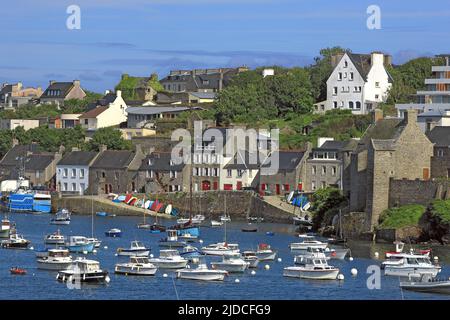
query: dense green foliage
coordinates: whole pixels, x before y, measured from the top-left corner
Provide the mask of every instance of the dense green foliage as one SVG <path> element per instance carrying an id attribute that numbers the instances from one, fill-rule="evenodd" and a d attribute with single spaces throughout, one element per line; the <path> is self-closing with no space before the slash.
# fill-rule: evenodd
<path id="1" fill-rule="evenodd" d="M 275 71 L 275 76 L 261 77 L 262 68 L 241 73 L 234 77 L 229 85 L 219 93 L 215 106 L 215 115 L 218 123 L 226 125 L 232 122 L 243 123 L 250 123 L 267 119 L 282 118 L 291 111 L 300 114 L 304 114 L 310 112 L 313 104 L 312 87 L 307 70 L 302 68 L 295 68 L 289 69 L 278 67 L 274 67 Z"/>
<path id="2" fill-rule="evenodd" d="M 136 100 L 140 97 L 138 97 L 137 89 L 141 81 L 142 77 L 137 77 L 129 76 L 128 74 L 124 74 L 120 82 L 116 85 L 115 90 L 122 90 L 122 97 L 126 100 Z M 157 74 L 153 73 L 150 77 L 147 83 L 150 87 L 152 87 L 155 91 L 160 92 L 164 91 L 163 87 L 158 80 Z"/>
<path id="3" fill-rule="evenodd" d="M 379 227 L 383 229 L 394 228 L 399 228 L 411 226 L 417 226 L 420 218 L 421 218 L 425 211 L 425 207 L 421 205 L 414 204 L 410 204 L 396 208 L 387 209 L 380 215 L 379 222 Z"/>
<path id="4" fill-rule="evenodd" d="M 432 203 L 433 210 L 432 213 L 440 218 L 441 221 L 445 223 L 450 224 L 450 200 L 434 200 Z"/>
<path id="5" fill-rule="evenodd" d="M 120 131 L 115 128 L 111 127 L 101 128 L 97 130 L 94 134 L 92 138 L 89 142 L 87 147 L 91 150 L 98 151 L 101 145 L 106 145 L 109 150 L 130 150 L 132 147 L 132 143 L 128 140 L 124 140 Z"/>
<path id="6" fill-rule="evenodd" d="M 322 188 L 318 190 L 313 194 L 312 198 L 313 226 L 316 230 L 320 228 L 323 222 L 329 225 L 330 221 L 325 221 L 331 219 L 332 215 L 336 214 L 340 207 L 345 204 L 347 200 L 342 194 L 341 190 L 336 188 L 328 187 L 326 188 Z"/>
<path id="7" fill-rule="evenodd" d="M 432 74 L 432 66 L 440 65 L 444 65 L 444 58 L 433 58 L 423 57 L 411 60 L 402 65 L 394 67 L 388 67 L 388 71 L 392 77 L 394 81 L 387 100 L 387 104 L 404 103 L 413 102 L 413 96 L 418 90 L 425 89 L 425 84 L 424 82 L 426 78 L 430 78 Z"/>

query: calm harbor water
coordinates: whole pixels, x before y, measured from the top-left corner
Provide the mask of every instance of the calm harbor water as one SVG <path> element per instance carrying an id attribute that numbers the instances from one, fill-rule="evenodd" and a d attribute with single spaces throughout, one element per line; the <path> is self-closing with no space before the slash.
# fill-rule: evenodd
<path id="1" fill-rule="evenodd" d="M 348 261 L 331 260 L 330 264 L 340 268 L 345 277 L 345 281 L 317 281 L 287 278 L 281 275 L 284 267 L 293 265 L 294 256 L 288 248 L 288 244 L 299 240 L 294 235 L 294 226 L 259 223 L 257 233 L 244 233 L 240 230 L 245 224 L 232 222 L 227 225 L 227 240 L 231 243 L 239 243 L 241 249 L 256 249 L 258 243 L 267 243 L 277 250 L 282 261 L 261 263 L 253 276 L 248 270 L 243 274 L 232 274 L 223 282 L 206 282 L 176 279 L 172 272 L 159 270 L 154 277 L 143 277 L 121 276 L 113 273 L 115 263 L 127 261 L 127 258 L 115 257 L 117 247 L 129 247 L 130 241 L 139 240 L 150 246 L 155 257 L 159 254 L 158 240 L 165 234 L 151 234 L 146 230 L 140 230 L 134 226 L 143 219 L 138 217 L 115 217 L 111 218 L 95 217 L 95 236 L 104 241 L 96 254 L 91 254 L 87 256 L 101 262 L 101 267 L 110 271 L 111 282 L 107 285 L 84 285 L 81 290 L 70 290 L 63 284 L 56 281 L 56 272 L 37 270 L 34 250 L 10 250 L 0 249 L 0 299 L 178 299 L 331 299 L 449 299 L 450 296 L 400 291 L 398 278 L 381 275 L 381 290 L 369 290 L 366 285 L 367 277 L 366 270 L 369 265 L 380 264 L 382 260 L 372 259 L 377 250 L 382 258 L 384 252 L 393 249 L 393 245 L 374 245 L 370 243 L 356 242 L 350 244 L 354 260 Z M 57 226 L 49 225 L 51 216 L 46 214 L 11 214 L 9 219 L 17 223 L 18 232 L 31 241 L 34 249 L 44 248 L 43 237 L 59 228 L 64 235 L 91 235 L 91 216 L 73 216 L 70 226 Z M 205 245 L 224 240 L 224 228 L 201 227 L 201 237 Z M 450 251 L 448 247 L 433 248 L 439 257 L 443 268 L 440 276 L 448 278 L 450 274 Z M 28 274 L 24 276 L 11 276 L 9 270 L 13 265 L 28 269 Z M 106 238 L 103 233 L 112 228 L 122 229 L 122 238 Z M 350 271 L 353 267 L 359 271 L 357 277 L 352 277 Z M 208 257 L 207 261 L 220 260 L 220 257 Z M 275 232 L 274 236 L 265 235 L 266 230 Z M 263 269 L 265 264 L 270 264 L 270 270 Z M 173 224 L 173 221 L 167 221 L 167 225 Z M 234 283 L 237 277 L 241 283 Z M 169 277 L 162 277 L 165 272 Z M 197 243 L 198 248 L 203 245 Z"/>

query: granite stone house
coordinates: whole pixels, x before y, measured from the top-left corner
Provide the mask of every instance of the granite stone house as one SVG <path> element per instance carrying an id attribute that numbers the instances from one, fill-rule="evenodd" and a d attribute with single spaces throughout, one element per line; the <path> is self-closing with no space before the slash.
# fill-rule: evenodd
<path id="1" fill-rule="evenodd" d="M 0 108 L 16 108 L 22 105 L 30 103 L 36 103 L 39 98 L 42 94 L 42 90 L 41 87 L 33 88 L 35 87 L 23 87 L 23 83 L 19 82 L 18 83 L 12 84 L 5 83 L 0 86 Z"/>
<path id="2" fill-rule="evenodd" d="M 153 152 L 144 159 L 139 169 L 139 182 L 141 183 L 140 188 L 143 191 L 151 193 L 162 192 L 173 192 L 180 191 L 189 192 L 190 182 L 189 183 L 190 175 L 190 166 L 187 164 L 175 164 L 171 159 L 171 152 Z"/>
<path id="3" fill-rule="evenodd" d="M 437 126 L 427 133 L 428 138 L 434 145 L 433 151 L 433 155 L 431 159 L 431 178 L 442 178 L 446 179 L 450 178 L 450 127 L 444 126 L 446 127 Z"/>
<path id="4" fill-rule="evenodd" d="M 64 194 L 73 194 L 84 195 L 89 186 L 89 171 L 90 167 L 98 156 L 98 152 L 92 151 L 80 151 L 75 149 L 68 153 L 57 163 L 56 180 L 57 190 Z"/>
<path id="5" fill-rule="evenodd" d="M 405 118 L 383 118 L 379 115 L 374 118 L 375 122 L 368 128 L 352 155 L 351 170 L 350 211 L 364 211 L 371 215 L 366 227 L 368 231 L 373 229 L 377 224 L 381 213 L 388 208 L 390 179 L 423 180 L 430 179 L 431 158 L 433 154 L 433 145 L 417 124 L 417 111 L 412 110 L 405 113 Z"/>
<path id="6" fill-rule="evenodd" d="M 88 193 L 98 194 L 121 193 L 132 192 L 137 191 L 138 187 L 140 184 L 138 172 L 144 158 L 145 157 L 139 145 L 135 145 L 135 151 L 123 150 L 107 150 L 105 147 L 101 148 L 100 153 L 89 169 L 89 188 Z"/>
<path id="7" fill-rule="evenodd" d="M 0 162 L 0 171 L 1 179 L 4 180 L 10 179 L 15 180 L 21 177 L 30 180 L 30 186 L 43 186 L 54 190 L 56 186 L 55 176 L 56 170 L 56 163 L 61 159 L 63 151 L 63 147 L 57 152 L 40 152 L 38 145 L 33 143 L 28 145 L 14 145 L 4 156 Z"/>
<path id="8" fill-rule="evenodd" d="M 58 105 L 64 105 L 64 101 L 72 99 L 84 99 L 86 94 L 80 85 L 80 80 L 75 80 L 71 82 L 58 82 L 51 80 L 47 88 L 40 97 L 40 103 L 45 104 L 50 103 L 54 103 Z"/>
<path id="9" fill-rule="evenodd" d="M 310 150 L 308 147 L 308 150 L 302 152 L 298 151 L 275 151 L 279 155 L 273 155 L 274 157 L 278 157 L 278 168 L 275 174 L 265 175 L 261 170 L 256 181 L 258 181 L 257 185 L 258 189 L 261 194 L 284 195 L 292 191 L 299 190 L 303 190 L 303 186 L 306 167 L 306 160 L 308 157 Z M 262 168 L 266 168 L 270 166 L 267 159 L 263 163 Z"/>

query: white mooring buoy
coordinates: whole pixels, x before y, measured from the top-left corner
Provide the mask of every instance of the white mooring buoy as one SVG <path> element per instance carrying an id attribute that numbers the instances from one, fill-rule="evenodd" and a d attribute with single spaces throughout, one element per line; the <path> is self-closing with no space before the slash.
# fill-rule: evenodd
<path id="1" fill-rule="evenodd" d="M 352 268 L 351 271 L 352 276 L 356 276 L 358 272 L 356 268 Z"/>
<path id="2" fill-rule="evenodd" d="M 239 279 L 235 279 L 235 283 L 240 283 L 240 280 Z"/>
<path id="3" fill-rule="evenodd" d="M 349 261 L 353 261 L 354 260 L 353 257 L 349 257 Z"/>
<path id="4" fill-rule="evenodd" d="M 168 276 L 165 272 L 163 275 L 164 278 L 168 277 Z"/>
<path id="5" fill-rule="evenodd" d="M 108 246 L 104 246 L 104 249 L 107 250 L 108 248 Z"/>
<path id="6" fill-rule="evenodd" d="M 256 273 L 256 271 L 252 270 L 251 273 L 251 275 L 255 275 Z"/>
<path id="7" fill-rule="evenodd" d="M 282 262 L 282 258 L 278 258 L 277 260 L 278 262 Z"/>
<path id="8" fill-rule="evenodd" d="M 338 275 L 337 279 L 340 280 L 344 280 L 344 278 L 345 278 L 343 274 L 338 274 Z"/>
<path id="9" fill-rule="evenodd" d="M 96 254 L 97 252 L 96 248 L 95 250 L 94 248 L 93 253 Z"/>
<path id="10" fill-rule="evenodd" d="M 377 258 L 379 258 L 379 253 L 377 252 L 374 253 L 375 258 L 379 259 Z"/>
<path id="11" fill-rule="evenodd" d="M 154 255 L 152 254 L 150 254 L 150 258 L 154 258 Z"/>
<path id="12" fill-rule="evenodd" d="M 264 266 L 265 270 L 269 270 L 270 268 L 271 267 L 267 264 Z"/>

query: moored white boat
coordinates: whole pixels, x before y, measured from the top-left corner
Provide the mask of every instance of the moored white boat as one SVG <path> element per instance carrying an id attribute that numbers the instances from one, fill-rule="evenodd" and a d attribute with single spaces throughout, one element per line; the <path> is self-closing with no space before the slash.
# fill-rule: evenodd
<path id="1" fill-rule="evenodd" d="M 65 270 L 71 267 L 73 262 L 72 258 L 69 254 L 69 251 L 66 249 L 49 249 L 47 256 L 37 258 L 36 262 L 37 262 L 38 269 L 50 270 L 54 270 L 58 271 L 61 270 Z"/>
<path id="2" fill-rule="evenodd" d="M 167 230 L 167 237 L 159 240 L 159 246 L 166 247 L 182 247 L 186 246 L 186 241 L 180 240 L 178 239 L 177 230 Z"/>
<path id="3" fill-rule="evenodd" d="M 284 268 L 283 272 L 283 276 L 290 277 L 300 278 L 304 279 L 325 280 L 335 280 L 339 273 L 339 269 L 335 267 L 328 265 L 326 259 L 312 258 L 305 258 L 302 265 L 289 267 Z"/>
<path id="4" fill-rule="evenodd" d="M 303 240 L 300 242 L 293 243 L 289 244 L 289 248 L 292 250 L 307 250 L 308 247 L 314 248 L 325 249 L 328 245 L 328 243 L 325 243 L 318 240 L 315 240 L 315 238 L 311 236 L 300 236 Z"/>
<path id="5" fill-rule="evenodd" d="M 16 233 L 12 234 L 11 233 L 9 239 L 1 241 L 1 247 L 7 249 L 26 249 L 31 242 L 23 237 L 23 236 Z"/>
<path id="6" fill-rule="evenodd" d="M 266 244 L 259 244 L 256 254 L 259 260 L 262 261 L 271 261 L 275 259 L 277 254 L 277 252 L 271 249 L 270 245 Z"/>
<path id="7" fill-rule="evenodd" d="M 59 271 L 57 275 L 56 279 L 61 282 L 67 282 L 73 284 L 80 284 L 85 282 L 102 283 L 109 283 L 110 279 L 107 271 L 100 269 L 100 264 L 98 261 L 79 258 L 79 259 L 74 260 L 70 268 L 66 270 Z"/>
<path id="8" fill-rule="evenodd" d="M 69 225 L 71 220 L 70 213 L 71 212 L 67 209 L 63 208 L 55 214 L 55 218 L 52 218 L 50 222 L 50 224 L 57 225 Z"/>
<path id="9" fill-rule="evenodd" d="M 123 232 L 119 229 L 117 228 L 113 228 L 105 232 L 105 235 L 108 237 L 121 237 L 122 233 Z"/>
<path id="10" fill-rule="evenodd" d="M 148 256 L 150 252 L 150 249 L 144 246 L 142 242 L 138 241 L 132 241 L 129 248 L 118 248 L 117 251 L 117 255 L 122 256 Z"/>
<path id="11" fill-rule="evenodd" d="M 206 264 L 199 264 L 197 268 L 192 269 L 188 268 L 177 270 L 176 273 L 177 278 L 184 279 L 196 280 L 209 281 L 223 281 L 228 274 L 228 272 L 224 270 L 219 270 L 209 269 Z"/>
<path id="12" fill-rule="evenodd" d="M 188 260 L 180 256 L 179 252 L 177 250 L 169 249 L 167 250 L 160 250 L 160 256 L 157 258 L 151 258 L 150 257 L 149 262 L 153 264 L 159 268 L 178 269 L 184 268 L 188 264 Z"/>
<path id="13" fill-rule="evenodd" d="M 257 268 L 258 265 L 260 260 L 259 260 L 255 251 L 251 251 L 247 250 L 248 251 L 243 251 L 241 254 L 241 256 L 244 261 L 249 263 L 249 268 Z"/>
<path id="14" fill-rule="evenodd" d="M 60 245 L 64 245 L 66 238 L 60 232 L 60 230 L 57 230 L 55 233 L 49 234 L 45 236 L 44 241 L 45 244 L 51 244 Z"/>
<path id="15" fill-rule="evenodd" d="M 430 260 L 427 256 L 422 255 L 418 255 L 404 254 L 401 259 L 394 260 L 390 260 L 383 262 L 382 267 L 384 267 L 385 275 L 392 276 L 406 277 L 413 276 L 420 276 L 423 274 L 431 274 L 434 278 L 441 270 L 441 266 L 432 264 Z"/>
<path id="16" fill-rule="evenodd" d="M 239 253 L 239 246 L 236 244 L 229 244 L 225 242 L 220 242 L 222 243 L 211 244 L 205 247 L 202 247 L 202 252 L 208 255 L 212 255 L 221 256 L 225 254 Z"/>
<path id="17" fill-rule="evenodd" d="M 226 254 L 222 255 L 222 261 L 219 261 L 211 262 L 211 265 L 213 269 L 224 270 L 231 273 L 232 272 L 244 272 L 249 266 L 249 262 L 244 261 L 241 257 L 239 253 L 232 253 L 230 254 Z"/>
<path id="18" fill-rule="evenodd" d="M 223 224 L 223 222 L 221 221 L 211 220 L 211 226 L 214 227 L 222 226 Z"/>
<path id="19" fill-rule="evenodd" d="M 220 218 L 221 221 L 224 222 L 231 222 L 231 217 L 229 215 L 225 214 L 226 215 L 222 215 Z"/>
<path id="20" fill-rule="evenodd" d="M 92 238 L 87 238 L 87 240 L 89 243 L 93 243 L 94 244 L 94 248 L 99 248 L 101 245 L 102 241 L 96 238 L 90 237 Z"/>
<path id="21" fill-rule="evenodd" d="M 191 218 L 181 218 L 177 219 L 177 223 L 180 224 L 184 224 L 190 222 L 195 225 L 201 224 L 205 219 L 205 216 L 200 214 L 198 214 Z"/>
<path id="22" fill-rule="evenodd" d="M 408 290 L 412 291 L 430 293 L 446 294 L 450 294 L 450 279 L 439 279 L 435 278 L 432 274 L 428 274 L 424 273 L 417 280 L 409 278 L 409 281 L 400 281 L 400 288 L 404 290 Z"/>
<path id="23" fill-rule="evenodd" d="M 120 274 L 131 275 L 148 276 L 152 276 L 157 272 L 157 267 L 151 263 L 147 257 L 139 256 L 131 256 L 129 263 L 119 263 L 115 265 L 115 273 Z"/>
<path id="24" fill-rule="evenodd" d="M 89 242 L 87 238 L 83 236 L 70 236 L 68 241 L 65 245 L 70 252 L 81 253 L 88 253 L 92 252 L 94 248 L 94 244 L 93 242 Z"/>

